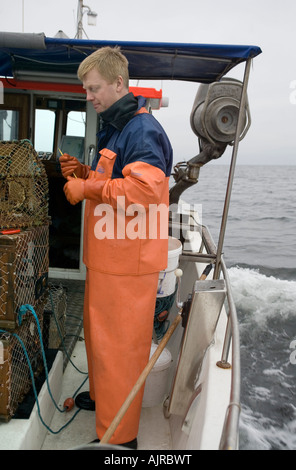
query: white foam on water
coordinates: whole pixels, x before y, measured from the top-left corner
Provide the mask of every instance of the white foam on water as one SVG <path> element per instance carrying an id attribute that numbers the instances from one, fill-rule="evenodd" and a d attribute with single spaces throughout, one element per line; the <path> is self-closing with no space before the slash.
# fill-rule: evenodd
<path id="1" fill-rule="evenodd" d="M 260 273 L 256 270 L 237 267 L 233 267 L 229 269 L 229 275 L 233 292 L 236 308 L 242 310 L 249 315 L 249 320 L 255 321 L 263 326 L 267 319 L 274 316 L 280 317 L 284 319 L 292 315 L 296 316 L 296 281 L 282 280 L 272 276 L 267 276 Z"/>
<path id="2" fill-rule="evenodd" d="M 289 345 L 296 334 L 296 282 L 279 279 L 273 276 L 265 276 L 255 269 L 232 267 L 229 271 L 233 294 L 238 314 L 242 341 L 241 352 L 244 368 L 243 380 L 244 384 L 244 399 L 240 422 L 240 448 L 248 450 L 265 450 L 278 449 L 289 450 L 296 449 L 296 409 L 294 405 L 294 391 L 296 366 L 291 365 Z"/>
<path id="3" fill-rule="evenodd" d="M 295 419 L 286 423 L 280 427 L 275 425 L 273 420 L 258 413 L 254 413 L 250 408 L 242 407 L 240 426 L 240 449 L 245 450 L 270 450 L 274 449 L 291 450 L 296 450 L 296 412 L 295 415 Z"/>

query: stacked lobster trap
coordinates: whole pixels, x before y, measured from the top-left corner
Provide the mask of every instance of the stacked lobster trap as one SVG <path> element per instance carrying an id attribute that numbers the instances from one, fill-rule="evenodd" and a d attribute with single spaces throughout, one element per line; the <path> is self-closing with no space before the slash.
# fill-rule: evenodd
<path id="1" fill-rule="evenodd" d="M 20 141 L 0 141 L 0 227 L 10 229 L 15 228 L 17 229 L 46 224 L 48 224 L 48 181 L 45 169 L 36 152 L 28 140 Z"/>
<path id="2" fill-rule="evenodd" d="M 32 385 L 32 372 L 36 377 L 43 368 L 40 331 L 43 327 L 44 308 L 48 297 L 49 243 L 48 192 L 48 179 L 43 165 L 29 141 L 0 141 L 0 418 L 8 421 L 12 416 Z M 35 312 L 33 316 L 30 307 Z"/>

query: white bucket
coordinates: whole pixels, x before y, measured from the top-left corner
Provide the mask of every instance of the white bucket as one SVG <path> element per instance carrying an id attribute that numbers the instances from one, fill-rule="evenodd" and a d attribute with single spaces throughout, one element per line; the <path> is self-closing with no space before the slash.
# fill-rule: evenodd
<path id="1" fill-rule="evenodd" d="M 143 399 L 142 407 L 152 407 L 161 404 L 165 397 L 168 391 L 168 383 L 169 369 L 172 361 L 171 352 L 167 349 L 165 347 L 153 367 L 146 380 Z M 156 350 L 158 345 L 152 342 L 150 353 L 150 359 Z"/>
<path id="2" fill-rule="evenodd" d="M 176 284 L 176 280 L 175 271 L 178 266 L 179 262 L 179 257 L 182 251 L 182 246 L 181 242 L 177 239 L 173 237 L 169 237 L 168 242 L 168 264 L 166 270 L 160 271 L 158 284 L 157 297 L 163 297 L 168 296 L 174 293 Z"/>

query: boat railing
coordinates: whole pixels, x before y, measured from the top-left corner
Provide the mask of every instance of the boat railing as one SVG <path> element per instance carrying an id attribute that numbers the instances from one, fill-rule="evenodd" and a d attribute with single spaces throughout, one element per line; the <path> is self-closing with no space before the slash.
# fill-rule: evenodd
<path id="1" fill-rule="evenodd" d="M 226 266 L 223 257 L 221 259 L 221 267 L 226 286 L 228 306 L 228 319 L 221 359 L 220 363 L 223 365 L 227 362 L 231 342 L 232 350 L 232 369 L 230 400 L 226 414 L 225 420 L 220 442 L 220 450 L 228 450 L 237 449 L 238 445 L 238 437 L 240 410 L 240 350 L 239 329 L 236 309 L 233 297 L 229 278 Z"/>
<path id="2" fill-rule="evenodd" d="M 232 293 L 231 285 L 226 265 L 222 254 L 219 259 L 220 261 L 220 269 L 214 272 L 219 273 L 219 277 L 223 276 L 225 282 L 227 307 L 226 309 L 227 315 L 227 324 L 224 337 L 223 347 L 220 360 L 217 364 L 218 367 L 227 368 L 231 368 L 231 384 L 230 401 L 226 413 L 225 420 L 220 442 L 220 450 L 227 450 L 236 449 L 238 446 L 238 433 L 240 410 L 240 346 L 238 322 L 236 309 Z M 199 230 L 201 235 L 201 246 L 199 252 L 183 251 L 181 259 L 204 263 L 211 263 L 215 264 L 217 261 L 217 250 L 207 226 L 201 225 Z M 229 359 L 230 348 L 231 350 L 231 359 Z"/>

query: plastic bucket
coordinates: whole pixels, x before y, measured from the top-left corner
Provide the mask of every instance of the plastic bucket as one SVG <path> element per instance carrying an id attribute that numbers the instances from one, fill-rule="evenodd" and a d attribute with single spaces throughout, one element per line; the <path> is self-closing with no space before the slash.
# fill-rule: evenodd
<path id="1" fill-rule="evenodd" d="M 169 371 L 172 360 L 171 354 L 168 349 L 164 348 L 162 352 L 153 367 L 146 380 L 143 398 L 142 407 L 151 407 L 156 406 L 162 403 L 167 393 Z M 152 342 L 150 353 L 150 359 L 156 350 L 158 345 Z"/>
<path id="2" fill-rule="evenodd" d="M 173 237 L 169 237 L 168 242 L 168 262 L 167 267 L 164 271 L 160 271 L 158 284 L 157 297 L 163 297 L 168 296 L 174 293 L 176 284 L 176 280 L 175 271 L 178 266 L 179 262 L 179 257 L 182 251 L 182 246 L 181 242 L 177 239 Z"/>

